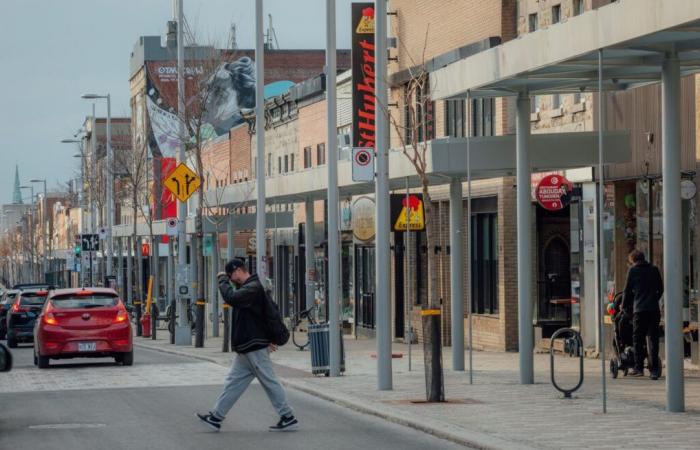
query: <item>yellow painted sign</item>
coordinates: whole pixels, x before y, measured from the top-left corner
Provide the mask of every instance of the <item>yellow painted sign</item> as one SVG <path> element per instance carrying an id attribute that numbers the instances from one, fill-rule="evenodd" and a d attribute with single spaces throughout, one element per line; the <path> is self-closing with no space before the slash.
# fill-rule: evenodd
<path id="1" fill-rule="evenodd" d="M 180 163 L 171 174 L 166 177 L 163 183 L 165 187 L 173 193 L 181 202 L 185 202 L 199 187 L 201 183 L 200 178 L 184 163 Z"/>
<path id="2" fill-rule="evenodd" d="M 422 231 L 425 227 L 425 223 L 423 201 L 418 196 L 410 195 L 407 203 L 406 199 L 402 199 L 402 207 L 399 213 L 396 217 L 394 228 L 395 231 L 406 231 L 408 221 L 408 231 Z"/>

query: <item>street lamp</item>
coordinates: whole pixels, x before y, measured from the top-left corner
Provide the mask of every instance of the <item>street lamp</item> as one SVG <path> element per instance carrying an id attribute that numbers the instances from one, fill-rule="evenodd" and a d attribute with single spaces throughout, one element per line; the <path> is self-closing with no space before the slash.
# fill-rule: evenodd
<path id="1" fill-rule="evenodd" d="M 77 144 L 79 153 L 73 155 L 74 158 L 81 158 L 81 188 L 79 192 L 80 214 L 80 227 L 79 232 L 81 239 L 84 232 L 84 218 L 85 198 L 84 192 L 85 186 L 85 164 L 84 156 L 85 156 L 82 145 L 82 140 L 71 138 L 63 139 L 59 142 L 66 144 Z M 82 264 L 79 276 L 80 278 L 80 285 L 84 286 L 84 276 L 85 271 Z"/>
<path id="2" fill-rule="evenodd" d="M 105 95 L 91 94 L 83 94 L 81 98 L 90 100 L 101 99 L 106 99 L 107 103 L 106 144 L 107 161 L 105 179 L 106 183 L 107 222 L 105 242 L 106 240 L 106 275 L 109 276 L 113 275 L 112 268 L 113 247 L 112 244 L 112 228 L 114 224 L 114 209 L 113 186 L 113 155 L 111 143 L 111 99 L 110 94 Z M 95 128 L 91 132 L 96 133 Z"/>
<path id="3" fill-rule="evenodd" d="M 34 279 L 35 275 L 34 258 L 34 229 L 33 225 L 34 193 L 34 187 L 31 185 L 23 185 L 19 188 L 25 190 L 29 189 L 31 197 L 30 198 L 29 221 L 29 225 L 28 226 L 29 230 L 30 244 L 30 256 L 29 261 L 29 265 L 32 278 Z M 25 257 L 27 256 L 25 251 Z"/>
<path id="4" fill-rule="evenodd" d="M 46 179 L 31 179 L 30 182 L 33 183 L 43 183 L 44 198 L 43 201 L 43 213 L 46 224 L 46 228 L 42 220 L 42 233 L 44 245 L 43 260 L 43 266 L 44 278 L 46 278 L 46 274 L 48 269 L 48 254 L 47 254 L 49 246 L 48 244 L 50 224 L 48 208 L 47 190 L 47 186 Z"/>

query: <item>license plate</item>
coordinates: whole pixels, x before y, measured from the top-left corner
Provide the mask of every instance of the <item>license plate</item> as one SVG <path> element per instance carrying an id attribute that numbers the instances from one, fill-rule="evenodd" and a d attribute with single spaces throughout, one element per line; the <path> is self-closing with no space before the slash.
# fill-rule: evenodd
<path id="1" fill-rule="evenodd" d="M 81 352 L 85 352 L 96 351 L 96 343 L 94 342 L 88 342 L 84 343 L 78 343 L 78 351 Z"/>

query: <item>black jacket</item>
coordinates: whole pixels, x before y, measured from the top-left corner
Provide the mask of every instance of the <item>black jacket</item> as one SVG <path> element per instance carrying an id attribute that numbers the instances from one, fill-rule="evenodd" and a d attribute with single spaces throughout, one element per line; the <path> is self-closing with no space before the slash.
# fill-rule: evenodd
<path id="1" fill-rule="evenodd" d="M 659 301 L 664 291 L 663 282 L 659 271 L 657 267 L 652 265 L 646 260 L 631 267 L 628 272 L 624 293 L 623 308 L 628 312 L 659 312 Z"/>
<path id="2" fill-rule="evenodd" d="M 264 291 L 257 275 L 252 275 L 236 290 L 227 276 L 222 274 L 218 279 L 220 293 L 224 301 L 232 307 L 231 342 L 233 349 L 238 353 L 246 353 L 264 348 L 270 344 L 264 325 L 264 307 L 266 299 Z"/>

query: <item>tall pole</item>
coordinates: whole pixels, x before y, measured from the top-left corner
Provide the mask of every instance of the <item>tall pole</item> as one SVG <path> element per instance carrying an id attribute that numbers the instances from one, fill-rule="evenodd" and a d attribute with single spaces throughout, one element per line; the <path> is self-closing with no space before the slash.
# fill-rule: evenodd
<path id="1" fill-rule="evenodd" d="M 186 137 L 185 122 L 186 118 L 185 109 L 184 53 L 184 42 L 183 35 L 184 23 L 183 0 L 176 0 L 177 18 L 177 76 L 178 98 L 179 150 L 178 155 L 179 163 L 186 163 L 186 152 L 185 145 Z M 179 285 L 185 281 L 187 260 L 186 225 L 187 207 L 185 202 L 179 202 L 177 213 L 178 225 L 177 223 L 178 261 Z M 191 336 L 186 316 L 187 296 L 180 296 L 177 305 L 178 322 L 176 326 L 175 345 L 191 345 Z"/>
<path id="2" fill-rule="evenodd" d="M 463 210 L 463 199 L 462 182 L 460 178 L 453 178 L 450 183 L 449 191 L 450 199 L 449 209 L 450 257 L 450 286 L 451 310 L 452 369 L 456 371 L 464 371 L 464 327 L 463 264 L 463 249 L 462 232 Z"/>
<path id="3" fill-rule="evenodd" d="M 375 296 L 376 312 L 378 390 L 389 390 L 393 389 L 392 376 L 390 284 L 390 250 L 389 246 L 390 236 L 389 210 L 388 145 L 388 118 L 385 112 L 387 104 L 387 25 L 386 0 L 376 0 L 375 5 L 375 52 L 377 59 L 375 68 L 376 80 L 376 133 L 376 180 L 375 184 L 376 216 L 375 250 L 376 254 L 376 292 Z"/>
<path id="4" fill-rule="evenodd" d="M 96 227 L 97 219 L 97 200 L 96 196 L 99 195 L 96 188 L 97 182 L 97 138 L 95 108 L 95 104 L 93 101 L 92 108 L 91 131 L 91 172 L 92 176 L 91 193 L 91 234 L 95 234 L 97 229 Z M 90 282 L 91 286 L 95 286 L 96 282 L 94 274 L 93 258 L 92 258 L 94 251 L 90 251 L 89 266 L 90 264 Z"/>
<path id="5" fill-rule="evenodd" d="M 471 152 L 470 145 L 472 133 L 470 127 L 467 130 L 467 143 L 466 147 L 467 155 L 467 223 L 466 234 L 467 238 L 466 255 L 467 287 L 467 302 L 466 307 L 469 312 L 468 329 L 468 333 L 469 351 L 468 356 L 469 378 L 469 383 L 473 385 L 473 320 L 472 297 L 472 236 L 471 221 L 472 187 L 471 164 Z M 467 91 L 466 110 L 470 111 L 471 104 L 469 91 Z"/>
<path id="6" fill-rule="evenodd" d="M 662 156 L 663 194 L 664 278 L 666 287 L 664 296 L 665 302 L 666 382 L 667 408 L 668 412 L 681 412 L 685 411 L 684 392 L 682 314 L 683 285 L 682 278 L 682 242 L 680 178 L 681 168 L 680 109 L 681 109 L 680 68 L 677 52 L 668 52 L 663 63 L 662 78 Z"/>
<path id="7" fill-rule="evenodd" d="M 329 371 L 331 377 L 340 376 L 341 357 L 340 352 L 340 306 L 339 302 L 340 258 L 338 217 L 339 211 L 338 169 L 337 132 L 337 119 L 336 115 L 337 107 L 336 74 L 336 0 L 326 0 L 326 85 L 327 119 L 328 179 L 327 197 L 328 209 L 328 262 L 329 286 L 328 290 L 329 312 Z"/>
<path id="8" fill-rule="evenodd" d="M 105 175 L 107 203 L 107 214 L 106 245 L 105 253 L 106 263 L 106 276 L 113 276 L 113 253 L 112 230 L 114 223 L 114 213 L 113 182 L 114 178 L 113 163 L 113 152 L 111 142 L 112 138 L 111 121 L 111 97 L 109 93 L 106 95 L 107 105 L 106 142 L 107 163 L 105 170 Z"/>
<path id="9" fill-rule="evenodd" d="M 256 132 L 256 153 L 257 157 L 256 168 L 256 187 L 257 191 L 256 212 L 256 268 L 261 283 L 267 288 L 265 260 L 266 245 L 265 234 L 266 227 L 265 206 L 265 122 L 264 87 L 264 40 L 263 17 L 263 0 L 256 0 L 256 26 L 255 30 L 256 36 L 255 58 L 256 72 L 256 120 L 255 124 Z"/>
<path id="10" fill-rule="evenodd" d="M 43 233 L 42 232 L 44 250 L 43 255 L 43 278 L 46 283 L 46 277 L 48 270 L 49 272 L 48 263 L 49 238 L 50 225 L 50 221 L 48 209 L 47 188 L 46 178 L 43 181 L 43 219 L 41 224 Z"/>
<path id="11" fill-rule="evenodd" d="M 532 322 L 532 308 L 531 291 L 532 286 L 531 273 L 531 194 L 530 189 L 531 181 L 531 170 L 529 152 L 530 124 L 530 98 L 528 92 L 521 92 L 517 99 L 516 124 L 516 151 L 517 215 L 517 264 L 518 286 L 518 327 L 520 384 L 534 384 L 533 353 L 534 340 Z"/>
<path id="12" fill-rule="evenodd" d="M 598 53 L 598 143 L 598 165 L 597 169 L 598 173 L 598 238 L 598 282 L 597 303 L 599 311 L 598 314 L 598 327 L 601 362 L 602 403 L 603 413 L 607 413 L 607 394 L 606 365 L 605 348 L 606 342 L 604 338 L 604 325 L 603 318 L 605 314 L 605 308 L 604 301 L 606 288 L 605 275 L 605 259 L 604 216 L 604 202 L 605 198 L 603 164 L 604 146 L 603 134 L 604 126 L 604 113 L 605 109 L 603 101 L 604 96 L 603 89 L 603 51 L 601 48 Z"/>

